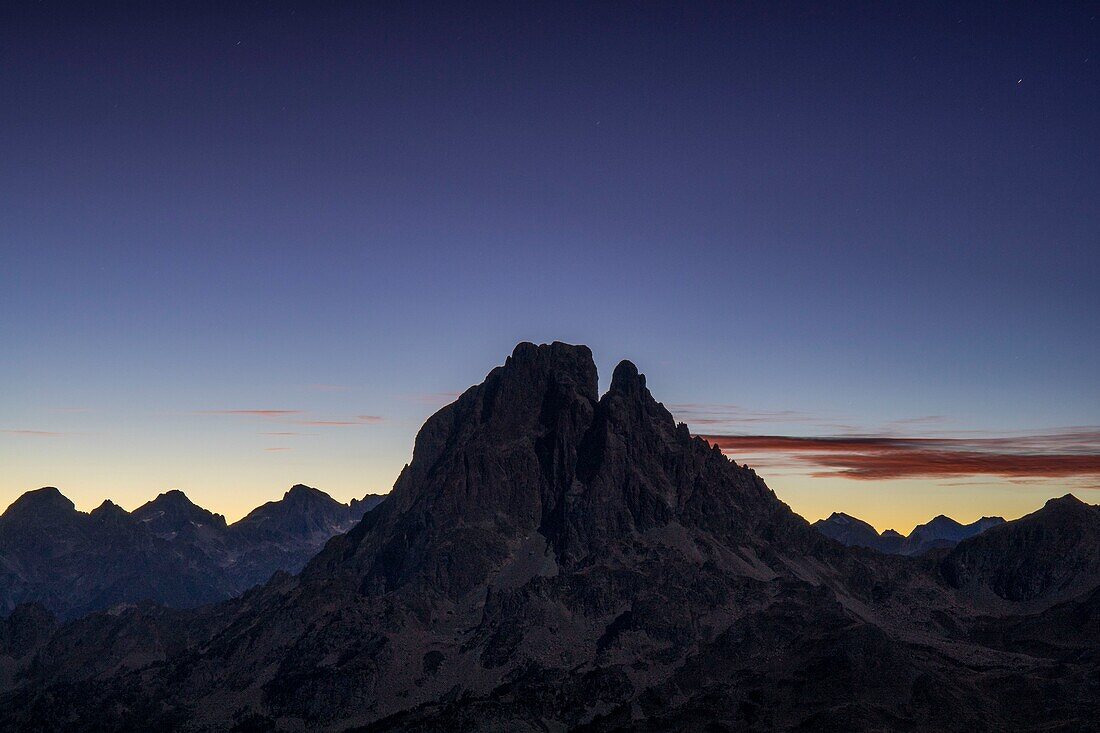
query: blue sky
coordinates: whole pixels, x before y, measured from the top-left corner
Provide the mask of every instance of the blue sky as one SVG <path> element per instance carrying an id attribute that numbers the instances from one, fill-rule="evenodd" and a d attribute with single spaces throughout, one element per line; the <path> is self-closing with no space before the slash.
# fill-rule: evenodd
<path id="1" fill-rule="evenodd" d="M 0 27 L 0 333 L 0 504 L 42 484 L 56 484 L 84 509 L 109 496 L 130 507 L 171 486 L 232 517 L 302 481 L 344 498 L 389 489 L 425 416 L 502 361 L 518 340 L 583 342 L 594 348 L 605 383 L 619 358 L 636 361 L 659 399 L 674 405 L 731 405 L 772 419 L 718 425 L 723 432 L 802 436 L 839 434 L 1030 435 L 1099 425 L 1100 210 L 1095 200 L 1100 172 L 1100 46 L 1094 7 L 1085 4 L 891 7 L 849 3 L 824 11 L 796 4 L 696 5 L 687 10 L 623 5 L 379 5 L 295 3 L 179 9 L 153 4 L 92 10 L 62 3 L 14 4 Z M 1019 514 L 1054 494 L 1095 485 L 1096 476 L 1023 479 L 992 476 L 861 481 L 800 475 L 773 477 L 772 487 L 807 517 L 842 509 L 881 524 L 915 522 L 939 512 Z M 280 417 L 225 413 L 233 410 L 292 410 Z"/>

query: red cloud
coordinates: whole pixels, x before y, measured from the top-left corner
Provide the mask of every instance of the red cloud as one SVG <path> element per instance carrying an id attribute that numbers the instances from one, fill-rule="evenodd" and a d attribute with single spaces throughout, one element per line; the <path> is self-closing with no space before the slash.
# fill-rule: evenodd
<path id="1" fill-rule="evenodd" d="M 797 465 L 814 469 L 810 474 L 816 477 L 839 476 L 864 480 L 990 475 L 1012 478 L 1050 478 L 1100 476 L 1100 429 L 1076 429 L 1057 433 L 991 438 L 899 438 L 884 436 L 834 436 L 820 437 L 709 435 L 701 436 L 724 451 L 761 454 L 781 459 L 783 465 Z"/>
<path id="2" fill-rule="evenodd" d="M 301 420 L 295 421 L 295 424 L 307 426 L 324 427 L 338 427 L 357 426 L 367 424 L 376 424 L 384 421 L 384 417 L 369 415 L 358 415 L 354 419 L 346 420 Z"/>
<path id="3" fill-rule="evenodd" d="M 0 431 L 5 434 L 38 437 L 61 437 L 67 434 L 66 433 L 60 432 L 37 430 L 23 429 L 6 429 Z"/>
<path id="4" fill-rule="evenodd" d="M 444 405 L 454 401 L 462 394 L 458 392 L 442 392 L 438 393 L 423 393 L 404 395 L 403 399 L 422 404 L 431 405 Z"/>

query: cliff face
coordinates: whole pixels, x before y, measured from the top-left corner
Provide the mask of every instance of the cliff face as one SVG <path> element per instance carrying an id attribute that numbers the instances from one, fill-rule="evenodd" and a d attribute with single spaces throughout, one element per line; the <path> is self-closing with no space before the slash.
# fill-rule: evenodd
<path id="1" fill-rule="evenodd" d="M 1066 730 L 1099 722 L 1097 708 L 1072 704 L 1085 694 L 1096 661 L 1063 655 L 1064 649 L 1028 656 L 1022 646 L 1079 611 L 1056 608 L 1025 629 L 979 615 L 933 563 L 846 548 L 821 536 L 777 499 L 760 478 L 676 424 L 629 361 L 616 368 L 608 393 L 598 396 L 595 366 L 587 347 L 521 344 L 505 364 L 427 421 L 391 496 L 348 533 L 332 539 L 297 577 L 281 575 L 241 599 L 190 614 L 191 638 L 167 633 L 150 657 L 136 663 L 123 653 L 147 629 L 179 628 L 181 622 L 136 609 L 126 619 L 89 617 L 81 635 L 118 639 L 108 664 L 83 666 L 76 678 L 62 674 L 81 646 L 71 626 L 34 639 L 21 659 L 58 660 L 53 667 L 24 661 L 0 707 L 0 722 L 32 729 L 73 720 L 103 729 L 264 730 L 279 727 L 319 730 L 845 730 L 1027 730 L 1054 721 Z M 1055 687 L 1041 681 L 1052 663 L 1065 665 L 1066 674 Z"/>

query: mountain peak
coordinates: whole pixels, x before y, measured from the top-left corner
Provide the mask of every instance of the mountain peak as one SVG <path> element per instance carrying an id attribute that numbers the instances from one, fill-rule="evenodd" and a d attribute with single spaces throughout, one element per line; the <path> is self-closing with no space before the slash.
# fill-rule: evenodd
<path id="1" fill-rule="evenodd" d="M 1060 497 L 1049 499 L 1044 506 L 1044 509 L 1058 509 L 1062 508 L 1073 509 L 1090 506 L 1079 499 L 1073 493 L 1068 493 Z"/>
<path id="2" fill-rule="evenodd" d="M 295 484 L 283 496 L 283 500 L 300 501 L 322 501 L 326 500 L 331 501 L 336 501 L 324 491 L 302 484 Z"/>
<path id="3" fill-rule="evenodd" d="M 646 378 L 630 360 L 623 360 L 614 369 L 610 387 L 610 391 L 630 395 L 640 392 L 646 388 Z"/>
<path id="4" fill-rule="evenodd" d="M 170 489 L 162 493 L 149 503 L 170 504 L 192 506 L 196 506 L 182 490 L 178 489 Z"/>
<path id="5" fill-rule="evenodd" d="M 880 535 L 872 525 L 858 518 L 842 512 L 833 512 L 828 518 L 816 521 L 811 525 L 820 533 L 843 544 L 866 547 L 883 551 L 889 551 L 884 545 L 884 541 L 895 542 L 895 538 L 891 535 Z"/>
<path id="6" fill-rule="evenodd" d="M 926 523 L 916 527 L 911 534 L 916 535 L 931 533 L 938 534 L 948 533 L 953 534 L 960 532 L 964 529 L 964 525 L 952 518 L 942 514 L 935 517 Z"/>
<path id="7" fill-rule="evenodd" d="M 91 511 L 89 516 L 99 518 L 114 518 L 128 516 L 129 513 L 109 499 L 105 499 L 99 506 Z"/>
<path id="8" fill-rule="evenodd" d="M 10 505 L 3 515 L 5 517 L 29 517 L 33 516 L 48 517 L 69 515 L 75 513 L 75 505 L 55 487 L 44 487 L 39 489 L 26 492 Z"/>
<path id="9" fill-rule="evenodd" d="M 497 372 L 504 374 L 508 382 L 515 382 L 516 386 L 537 391 L 540 383 L 549 377 L 558 382 L 576 384 L 582 392 L 596 399 L 598 390 L 596 368 L 591 350 L 585 345 L 573 345 L 560 342 L 536 345 L 529 342 L 520 342 L 506 360 L 504 366 L 494 370 L 484 382 L 487 386 Z"/>
<path id="10" fill-rule="evenodd" d="M 147 524 L 151 531 L 159 535 L 172 535 L 193 525 L 197 527 L 211 526 L 216 529 L 225 529 L 226 523 L 224 516 L 209 511 L 195 504 L 180 489 L 172 489 L 160 494 L 154 499 L 138 508 L 133 513 L 134 518 Z"/>
<path id="11" fill-rule="evenodd" d="M 699 531 L 752 543 L 756 526 L 773 518 L 780 504 L 761 481 L 697 439 L 652 397 L 638 368 L 627 360 L 616 366 L 609 391 L 599 399 L 596 367 L 589 348 L 556 342 L 548 345 L 519 344 L 502 366 L 492 369 L 485 379 L 428 419 L 418 434 L 412 460 L 399 477 L 388 499 L 350 534 L 340 556 L 354 557 L 365 586 L 387 591 L 413 583 L 430 584 L 434 590 L 456 599 L 485 581 L 494 570 L 514 561 L 516 548 L 524 546 L 522 572 L 552 572 L 604 557 L 608 551 L 653 541 L 650 533 Z M 544 568 L 528 567 L 530 556 L 547 558 Z M 462 547 L 462 562 L 454 558 L 457 547 Z"/>
<path id="12" fill-rule="evenodd" d="M 340 502 L 321 490 L 298 483 L 286 492 L 281 500 L 268 502 L 255 509 L 229 528 L 236 535 L 260 532 L 263 536 L 271 539 L 295 536 L 307 536 L 324 535 L 325 540 L 332 535 L 347 531 L 358 517 L 352 517 L 352 506 Z"/>
<path id="13" fill-rule="evenodd" d="M 961 543 L 943 560 L 941 567 L 946 578 L 956 587 L 985 588 L 1001 598 L 1013 601 L 1039 601 L 1050 603 L 1075 595 L 1083 578 L 1100 578 L 1100 511 L 1069 493 L 1061 497 L 1048 500 L 1042 508 L 1017 520 L 1001 524 Z"/>

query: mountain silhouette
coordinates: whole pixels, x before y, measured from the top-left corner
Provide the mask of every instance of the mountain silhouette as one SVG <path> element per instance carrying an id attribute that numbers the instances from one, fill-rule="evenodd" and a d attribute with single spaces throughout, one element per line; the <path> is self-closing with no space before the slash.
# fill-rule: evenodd
<path id="1" fill-rule="evenodd" d="M 347 530 L 383 497 L 372 495 L 350 505 L 341 504 L 320 491 L 296 485 L 281 501 L 268 503 L 231 526 L 222 517 L 192 503 L 181 490 L 168 491 L 130 513 L 108 500 L 89 513 L 80 512 L 54 486 L 27 492 L 0 515 L 0 613 L 10 613 L 19 603 L 35 602 L 66 620 L 124 603 L 152 601 L 184 609 L 229 598 L 267 580 L 275 571 L 298 572 L 329 538 Z"/>
<path id="2" fill-rule="evenodd" d="M 1020 542 L 1036 554 L 1064 552 L 1076 538 L 1091 538 L 1088 511 L 1052 506 L 963 542 L 940 559 L 881 554 L 831 541 L 788 509 L 755 474 L 673 421 L 631 362 L 620 363 L 602 397 L 588 347 L 523 343 L 504 364 L 426 421 L 390 496 L 351 530 L 330 540 L 297 576 L 282 573 L 237 599 L 186 612 L 141 605 L 59 626 L 35 608 L 21 608 L 0 627 L 7 683 L 0 705 L 0 725 L 31 731 L 73 726 L 96 730 L 567 731 L 970 731 L 1089 730 L 1100 726 L 1095 629 L 1073 628 L 1074 619 L 1096 619 L 1096 590 L 1083 549 L 1077 569 L 1030 585 L 1027 600 L 996 596 L 1004 607 L 992 612 L 982 593 L 1010 586 L 1022 567 L 1011 563 L 1003 580 L 997 552 Z M 1047 562 L 1024 568 L 1038 578 Z"/>
<path id="3" fill-rule="evenodd" d="M 919 555 L 936 548 L 951 548 L 959 542 L 1005 522 L 1002 517 L 984 517 L 966 526 L 942 514 L 923 524 L 917 525 L 907 537 L 891 529 L 887 529 L 881 534 L 870 524 L 847 514 L 834 512 L 830 517 L 815 522 L 811 525 L 821 533 L 845 545 L 870 548 L 888 554 Z"/>
<path id="4" fill-rule="evenodd" d="M 959 544 L 941 562 L 940 566 L 947 580 L 981 603 L 1003 608 L 1006 602 L 1022 602 L 1031 607 L 1041 607 L 1079 595 L 1082 589 L 1100 585 L 1100 507 L 1089 505 L 1068 494 L 1063 497 L 1049 500 L 1043 508 L 1016 521 L 999 526 Z"/>

